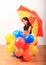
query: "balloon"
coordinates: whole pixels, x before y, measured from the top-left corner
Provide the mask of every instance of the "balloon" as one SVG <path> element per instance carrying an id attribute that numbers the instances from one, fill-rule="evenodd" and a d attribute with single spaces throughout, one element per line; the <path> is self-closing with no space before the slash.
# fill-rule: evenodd
<path id="1" fill-rule="evenodd" d="M 13 32 L 13 34 L 16 38 L 20 37 L 24 37 L 24 35 L 22 31 L 16 30 Z"/>
<path id="2" fill-rule="evenodd" d="M 35 35 L 34 37 L 34 41 L 30 44 L 37 45 L 38 41 L 38 39 Z"/>
<path id="3" fill-rule="evenodd" d="M 26 30 L 24 32 L 24 36 L 25 36 L 30 33 Z"/>
<path id="4" fill-rule="evenodd" d="M 6 41 L 8 44 L 12 42 L 11 41 L 15 40 L 15 37 L 11 34 L 7 34 L 5 37 Z"/>
<path id="5" fill-rule="evenodd" d="M 24 60 L 28 61 L 31 60 L 32 60 L 32 53 L 30 51 L 26 50 L 25 52 L 24 50 L 23 56 Z"/>
<path id="6" fill-rule="evenodd" d="M 32 43 L 34 40 L 34 36 L 30 34 L 29 34 L 25 36 L 25 41 L 28 43 Z"/>
<path id="7" fill-rule="evenodd" d="M 15 45 L 19 48 L 23 48 L 25 44 L 25 42 L 23 38 L 19 37 L 20 38 L 16 38 L 15 43 Z"/>
<path id="8" fill-rule="evenodd" d="M 14 57 L 18 58 L 22 58 L 23 57 L 20 53 L 19 56 L 17 51 L 17 56 L 14 50 L 13 55 Z"/>
<path id="9" fill-rule="evenodd" d="M 13 41 L 8 45 L 6 46 L 6 50 L 7 52 L 11 52 L 15 51 L 17 47 L 15 46 Z"/>
<path id="10" fill-rule="evenodd" d="M 24 51 L 28 49 L 29 45 L 30 44 L 26 43 L 25 44 L 23 48 Z"/>
<path id="11" fill-rule="evenodd" d="M 11 43 L 7 42 L 6 41 L 6 45 L 9 45 Z"/>
<path id="12" fill-rule="evenodd" d="M 14 45 L 15 40 L 11 42 L 10 45 L 14 50 L 15 51 L 17 47 Z"/>
<path id="13" fill-rule="evenodd" d="M 28 49 L 29 50 L 31 51 L 33 55 L 36 55 L 38 52 L 38 48 L 34 45 L 30 45 Z"/>
<path id="14" fill-rule="evenodd" d="M 6 47 L 6 51 L 11 53 L 12 51 L 13 53 L 13 48 L 9 45 L 7 46 Z"/>
<path id="15" fill-rule="evenodd" d="M 23 54 L 23 49 L 19 49 L 17 48 L 15 52 L 16 57 L 21 57 Z"/>

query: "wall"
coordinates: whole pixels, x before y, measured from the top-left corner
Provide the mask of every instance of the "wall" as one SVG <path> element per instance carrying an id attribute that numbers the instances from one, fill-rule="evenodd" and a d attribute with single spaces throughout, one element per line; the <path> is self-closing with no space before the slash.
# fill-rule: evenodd
<path id="1" fill-rule="evenodd" d="M 36 11 L 42 20 L 43 21 L 42 24 L 43 22 L 44 35 L 43 37 L 38 37 L 39 42 L 37 43 L 40 45 L 44 45 L 45 43 L 45 37 L 46 39 L 45 34 L 46 34 L 45 29 L 45 2 L 46 0 L 0 0 L 0 44 L 5 44 L 5 35 L 8 33 L 12 33 L 14 30 L 19 29 L 24 26 L 23 25 L 23 24 L 20 20 L 18 13 L 17 14 L 17 9 L 18 9 L 20 5 L 24 5 L 24 6 L 28 7 L 33 10 Z"/>

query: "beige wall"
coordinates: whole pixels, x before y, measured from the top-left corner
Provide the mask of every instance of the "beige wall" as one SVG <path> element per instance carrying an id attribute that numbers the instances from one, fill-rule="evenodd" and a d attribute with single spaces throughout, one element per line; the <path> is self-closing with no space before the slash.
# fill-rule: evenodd
<path id="1" fill-rule="evenodd" d="M 45 15 L 45 2 L 46 0 L 0 0 L 0 44 L 5 44 L 5 35 L 8 33 L 12 33 L 13 31 L 14 30 L 19 29 L 23 26 L 22 22 L 21 22 L 17 12 L 16 10 L 18 9 L 20 5 L 24 5 L 24 6 L 28 7 L 33 10 L 36 11 L 42 20 L 43 21 L 42 24 L 43 22 L 44 35 L 43 37 L 38 37 L 38 41 L 39 39 L 38 44 L 40 45 L 44 45 L 45 43 L 46 34 L 44 33 L 46 33 L 45 28 L 46 24 L 45 21 L 46 23 L 45 18 L 46 20 Z"/>

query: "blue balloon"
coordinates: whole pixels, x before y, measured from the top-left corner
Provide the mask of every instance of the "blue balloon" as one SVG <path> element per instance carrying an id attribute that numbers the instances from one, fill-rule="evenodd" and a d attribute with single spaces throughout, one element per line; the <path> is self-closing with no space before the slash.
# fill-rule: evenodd
<path id="1" fill-rule="evenodd" d="M 34 41 L 34 36 L 30 34 L 29 34 L 25 36 L 25 41 L 30 44 L 31 43 Z"/>
<path id="2" fill-rule="evenodd" d="M 16 38 L 21 37 L 23 38 L 24 36 L 23 32 L 18 30 L 15 30 L 13 33 L 13 34 Z"/>
<path id="3" fill-rule="evenodd" d="M 18 37 L 19 33 L 18 29 L 17 31 L 16 29 L 13 33 L 14 36 L 17 37 Z"/>

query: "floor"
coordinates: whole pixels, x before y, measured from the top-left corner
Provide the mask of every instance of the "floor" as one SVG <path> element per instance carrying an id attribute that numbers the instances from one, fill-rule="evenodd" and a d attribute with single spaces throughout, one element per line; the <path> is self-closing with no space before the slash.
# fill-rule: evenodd
<path id="1" fill-rule="evenodd" d="M 45 48 L 46 50 L 46 45 L 39 45 L 38 47 L 39 51 L 38 55 L 33 57 L 32 61 L 26 62 L 21 59 L 19 59 L 15 57 L 13 57 L 13 55 L 6 52 L 5 50 L 5 46 L 1 45 L 0 46 L 0 65 L 46 65 L 45 63 L 46 61 L 46 55 Z"/>

